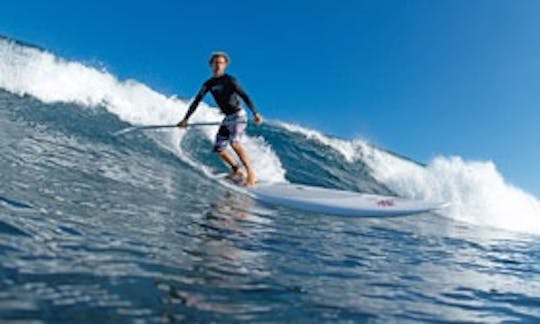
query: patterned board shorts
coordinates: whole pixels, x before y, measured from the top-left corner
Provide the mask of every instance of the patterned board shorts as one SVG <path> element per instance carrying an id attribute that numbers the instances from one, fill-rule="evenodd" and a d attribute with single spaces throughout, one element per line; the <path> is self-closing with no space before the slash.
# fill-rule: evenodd
<path id="1" fill-rule="evenodd" d="M 247 125 L 247 119 L 245 111 L 241 110 L 239 112 L 226 116 L 223 120 L 216 136 L 214 148 L 214 152 L 220 152 L 224 150 L 229 143 L 238 142 L 245 130 Z"/>

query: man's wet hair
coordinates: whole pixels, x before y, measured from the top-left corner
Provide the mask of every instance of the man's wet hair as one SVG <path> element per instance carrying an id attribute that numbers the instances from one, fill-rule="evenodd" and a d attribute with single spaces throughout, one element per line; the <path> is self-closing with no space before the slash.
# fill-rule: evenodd
<path id="1" fill-rule="evenodd" d="M 230 59 L 227 53 L 226 53 L 222 51 L 212 52 L 210 59 L 209 60 L 209 64 L 212 64 L 215 58 L 219 57 L 223 57 L 226 61 L 228 65 L 230 63 Z"/>

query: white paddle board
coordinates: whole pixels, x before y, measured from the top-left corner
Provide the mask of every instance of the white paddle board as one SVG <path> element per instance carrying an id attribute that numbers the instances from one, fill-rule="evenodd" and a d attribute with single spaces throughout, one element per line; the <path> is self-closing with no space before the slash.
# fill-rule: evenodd
<path id="1" fill-rule="evenodd" d="M 381 195 L 363 193 L 290 183 L 259 183 L 252 187 L 246 187 L 226 178 L 223 174 L 216 176 L 219 181 L 227 187 L 250 196 L 257 200 L 265 203 L 307 211 L 354 217 L 387 217 L 408 215 L 432 211 L 446 207 L 446 204 Z"/>

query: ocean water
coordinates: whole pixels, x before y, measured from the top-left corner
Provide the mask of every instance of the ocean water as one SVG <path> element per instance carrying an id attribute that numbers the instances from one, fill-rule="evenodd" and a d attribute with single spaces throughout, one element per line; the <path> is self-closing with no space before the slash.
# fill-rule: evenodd
<path id="1" fill-rule="evenodd" d="M 260 127 L 249 125 L 244 141 L 262 181 L 296 182 L 333 188 L 450 202 L 449 209 L 399 218 L 347 218 L 265 205 L 218 185 L 209 174 L 227 170 L 210 150 L 216 127 L 181 130 L 149 131 L 113 136 L 114 132 L 129 126 L 174 123 L 186 112 L 188 100 L 165 96 L 134 80 L 119 80 L 107 71 L 66 60 L 44 50 L 3 38 L 0 44 L 0 319 L 43 322 L 177 322 L 249 322 L 253 321 L 320 322 L 348 321 L 359 322 L 540 322 L 540 203 L 537 198 L 506 182 L 492 162 L 440 156 L 424 165 L 362 141 L 341 139 L 288 123 L 271 120 Z M 219 121 L 217 109 L 202 104 L 192 121 Z"/>

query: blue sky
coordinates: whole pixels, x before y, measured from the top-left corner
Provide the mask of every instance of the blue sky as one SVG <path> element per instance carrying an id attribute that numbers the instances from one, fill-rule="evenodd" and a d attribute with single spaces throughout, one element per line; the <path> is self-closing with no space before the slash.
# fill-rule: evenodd
<path id="1" fill-rule="evenodd" d="M 366 138 L 379 145 L 422 162 L 428 162 L 437 155 L 459 155 L 466 159 L 493 160 L 508 181 L 540 197 L 540 153 L 538 142 L 540 136 L 540 2 L 532 0 L 440 1 L 224 1 L 26 1 L 4 0 L 0 5 L 0 34 L 35 44 L 65 58 L 103 66 L 120 78 L 136 79 L 165 94 L 191 98 L 210 73 L 207 64 L 208 54 L 217 49 L 226 51 L 233 57 L 229 73 L 238 77 L 265 117 L 296 123 L 344 138 Z"/>

